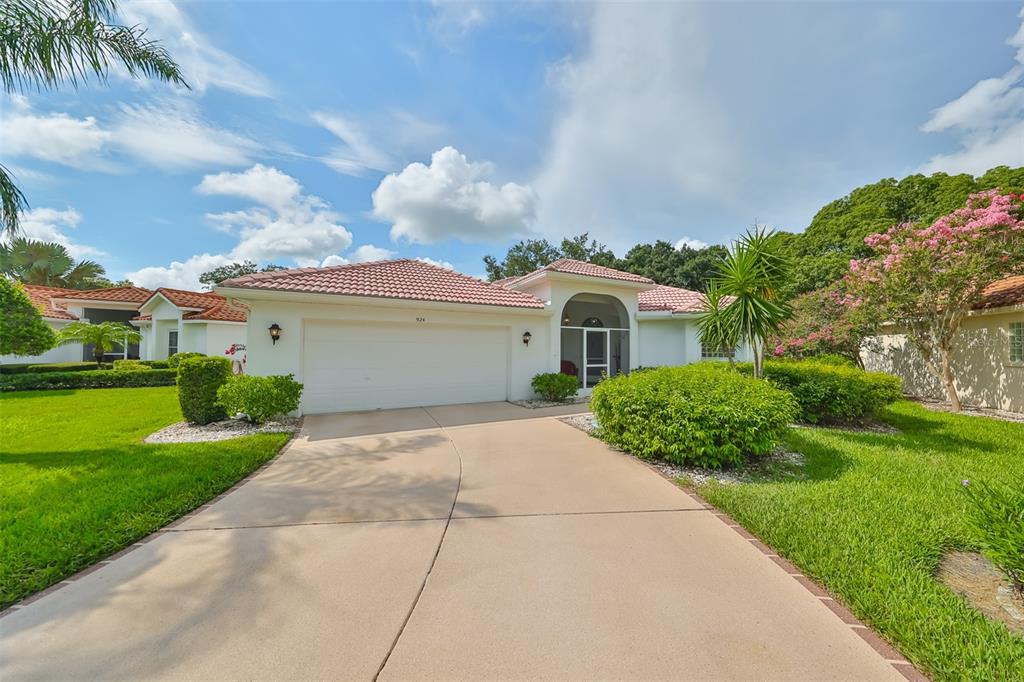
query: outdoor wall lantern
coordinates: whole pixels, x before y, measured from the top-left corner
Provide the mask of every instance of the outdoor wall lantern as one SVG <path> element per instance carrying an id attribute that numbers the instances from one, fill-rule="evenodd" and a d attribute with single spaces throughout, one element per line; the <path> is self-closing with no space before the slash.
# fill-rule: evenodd
<path id="1" fill-rule="evenodd" d="M 532 337 L 532 334 L 528 331 L 527 331 L 523 333 L 522 340 L 524 344 L 528 346 L 530 341 Z"/>
<path id="2" fill-rule="evenodd" d="M 273 323 L 268 329 L 270 335 L 273 343 L 275 346 L 277 341 L 280 337 L 282 329 L 277 323 Z"/>

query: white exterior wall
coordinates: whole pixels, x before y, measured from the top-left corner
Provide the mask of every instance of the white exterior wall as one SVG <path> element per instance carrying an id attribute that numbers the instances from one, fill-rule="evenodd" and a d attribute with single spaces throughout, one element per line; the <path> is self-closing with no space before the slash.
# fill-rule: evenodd
<path id="1" fill-rule="evenodd" d="M 640 356 L 638 366 L 650 367 L 683 365 L 694 361 L 691 357 L 693 342 L 696 338 L 694 334 L 689 333 L 691 325 L 684 319 L 667 317 L 665 318 L 643 319 L 639 321 L 639 346 Z M 700 345 L 697 339 L 696 360 L 700 360 Z"/>
<path id="2" fill-rule="evenodd" d="M 1024 310 L 995 314 L 974 315 L 967 318 L 955 342 L 953 355 L 954 379 L 961 401 L 968 405 L 982 406 L 1016 412 L 1024 412 L 1024 363 L 1009 363 L 1009 322 L 1024 322 Z M 861 355 L 866 369 L 890 373 L 903 378 L 905 392 L 910 395 L 945 400 L 945 392 L 939 380 L 929 371 L 916 348 L 911 345 L 904 334 L 889 334 L 875 337 L 872 343 L 867 344 Z"/>
<path id="3" fill-rule="evenodd" d="M 218 356 L 225 357 L 224 353 L 233 344 L 245 345 L 247 341 L 247 326 L 242 323 L 224 323 L 210 322 L 203 324 L 186 322 L 184 326 L 200 326 L 205 328 L 205 343 L 204 347 L 196 350 L 211 356 Z M 235 356 L 235 359 L 241 359 L 245 352 Z"/>
<path id="4" fill-rule="evenodd" d="M 62 346 L 57 346 L 39 355 L 30 356 L 5 355 L 0 357 L 0 365 L 7 364 L 35 364 L 65 362 L 79 362 L 83 360 L 83 345 L 75 343 Z M 56 331 L 67 325 L 71 321 L 55 320 L 48 319 L 44 321 Z"/>
<path id="5" fill-rule="evenodd" d="M 183 337 L 181 321 L 181 311 L 175 306 L 163 300 L 159 300 L 152 305 L 146 307 L 146 313 L 152 316 L 149 333 L 147 337 L 146 350 L 143 358 L 149 360 L 163 360 L 168 358 L 168 332 L 173 329 L 178 331 L 179 352 L 183 351 Z"/>
<path id="6" fill-rule="evenodd" d="M 309 321 L 347 321 L 384 322 L 419 325 L 462 325 L 500 328 L 506 336 L 509 351 L 508 368 L 508 400 L 528 399 L 535 395 L 529 383 L 535 374 L 557 370 L 557 359 L 549 363 L 550 348 L 548 311 L 521 311 L 495 307 L 493 311 L 484 306 L 465 306 L 466 312 L 453 310 L 426 302 L 419 304 L 362 304 L 321 302 L 307 303 L 245 299 L 250 309 L 246 339 L 248 358 L 246 373 L 254 375 L 294 374 L 298 381 L 304 382 L 303 352 L 305 323 Z M 267 328 L 275 322 L 283 329 L 279 341 L 273 344 Z M 529 346 L 522 344 L 522 336 L 527 330 L 533 335 Z"/>
<path id="7" fill-rule="evenodd" d="M 204 323 L 182 323 L 180 327 L 181 331 L 179 338 L 179 347 L 178 352 L 198 352 L 207 355 L 207 325 Z"/>

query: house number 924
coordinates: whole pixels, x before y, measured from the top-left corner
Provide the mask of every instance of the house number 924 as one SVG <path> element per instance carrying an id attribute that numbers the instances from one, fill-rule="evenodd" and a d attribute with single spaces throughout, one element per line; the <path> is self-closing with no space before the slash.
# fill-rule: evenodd
<path id="1" fill-rule="evenodd" d="M 417 322 L 425 322 L 427 318 L 423 317 L 417 317 L 415 318 Z"/>

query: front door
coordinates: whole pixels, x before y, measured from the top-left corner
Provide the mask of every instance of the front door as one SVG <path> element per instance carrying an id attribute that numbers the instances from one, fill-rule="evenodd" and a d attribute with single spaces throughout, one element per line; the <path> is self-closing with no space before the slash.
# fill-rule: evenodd
<path id="1" fill-rule="evenodd" d="M 609 370 L 609 329 L 584 329 L 584 336 L 584 388 L 593 388 Z"/>

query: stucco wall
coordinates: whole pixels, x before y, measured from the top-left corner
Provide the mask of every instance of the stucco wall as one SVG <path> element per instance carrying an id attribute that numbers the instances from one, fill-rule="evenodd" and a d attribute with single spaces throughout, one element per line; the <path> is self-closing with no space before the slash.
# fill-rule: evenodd
<path id="1" fill-rule="evenodd" d="M 1024 312 L 1009 312 L 1002 314 L 977 315 L 967 318 L 955 342 L 953 357 L 955 382 L 961 399 L 965 404 L 983 406 L 1024 413 L 1024 364 L 1010 364 L 1009 359 L 1009 323 L 1024 321 Z M 910 395 L 946 399 L 941 383 L 928 370 L 920 355 L 902 333 L 878 336 L 865 346 L 862 356 L 866 369 L 887 372 L 903 378 L 905 392 Z"/>
<path id="2" fill-rule="evenodd" d="M 681 365 L 692 362 L 687 348 L 692 345 L 687 321 L 679 318 L 658 318 L 639 320 L 639 339 L 639 366 L 649 367 Z M 700 350 L 698 341 L 697 359 L 700 360 Z"/>
<path id="3" fill-rule="evenodd" d="M 211 356 L 224 356 L 225 351 L 233 344 L 247 344 L 247 326 L 240 324 L 218 323 L 195 324 L 205 328 L 205 342 L 203 348 L 197 350 Z M 239 360 L 245 353 L 234 356 Z M 190 323 L 184 326 L 192 326 Z"/>

